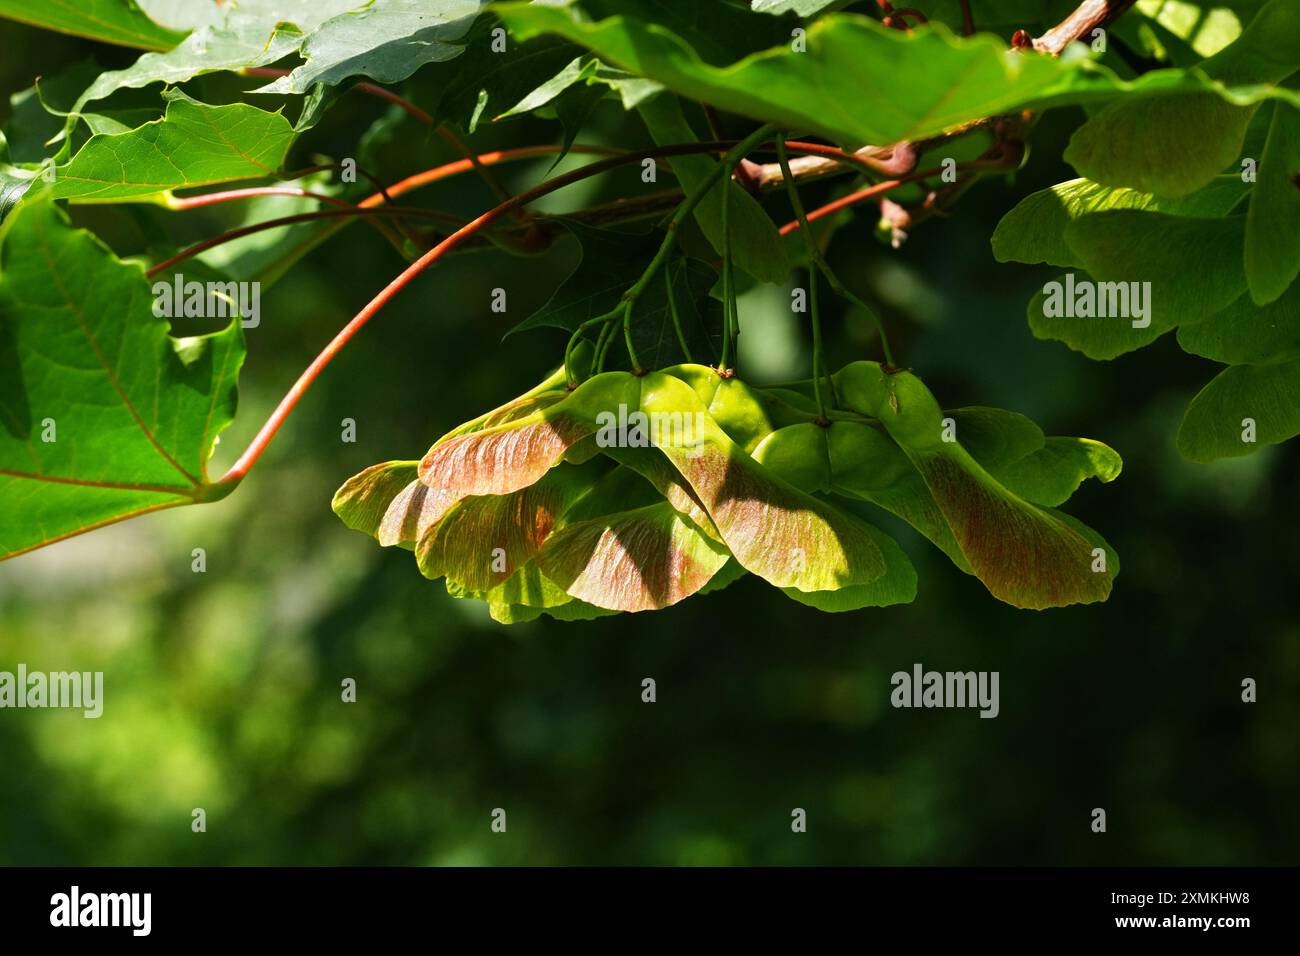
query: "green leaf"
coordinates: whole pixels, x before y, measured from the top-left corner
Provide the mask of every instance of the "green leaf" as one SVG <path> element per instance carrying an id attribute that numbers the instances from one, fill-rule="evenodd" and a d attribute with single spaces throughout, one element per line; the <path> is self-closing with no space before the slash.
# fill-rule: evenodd
<path id="1" fill-rule="evenodd" d="M 1203 63 L 1203 70 L 1210 76 L 1229 84 L 1240 85 L 1278 83 L 1300 69 L 1300 8 L 1291 0 L 1271 0 L 1260 9 L 1237 40 Z"/>
<path id="2" fill-rule="evenodd" d="M 565 224 L 583 249 L 580 263 L 543 307 L 512 328 L 506 335 L 541 327 L 559 328 L 572 333 L 584 322 L 609 312 L 619 304 L 625 291 L 638 280 L 663 240 L 661 231 L 635 233 L 596 229 L 573 221 Z M 697 361 L 716 357 L 721 335 L 720 305 L 708 295 L 716 280 L 716 272 L 700 260 L 677 258 L 670 262 L 636 302 L 633 315 L 633 340 L 640 359 L 650 367 L 661 367 L 685 360 L 675 335 L 665 278 L 671 285 L 688 346 Z"/>
<path id="3" fill-rule="evenodd" d="M 4 222 L 9 213 L 13 210 L 35 182 L 33 178 L 22 176 L 16 176 L 0 167 L 0 223 Z"/>
<path id="4" fill-rule="evenodd" d="M 1224 370 L 1202 389 L 1190 403 L 1177 436 L 1177 447 L 1186 458 L 1200 462 L 1249 455 L 1266 445 L 1279 443 L 1300 434 L 1300 359 L 1268 365 L 1237 365 Z M 1244 440 L 1250 426 L 1255 432 L 1253 441 Z"/>
<path id="5" fill-rule="evenodd" d="M 565 226 L 581 246 L 581 260 L 546 304 L 509 330 L 507 336 L 538 327 L 560 328 L 572 333 L 584 322 L 608 312 L 618 304 L 623 294 L 640 276 L 663 239 L 657 231 L 633 232 L 598 229 L 576 222 L 566 222 Z"/>
<path id="6" fill-rule="evenodd" d="M 364 75 L 384 84 L 402 81 L 426 63 L 455 59 L 464 49 L 455 42 L 466 35 L 481 7 L 480 0 L 377 0 L 365 6 L 326 21 L 303 42 L 300 51 L 307 63 L 254 92 L 281 94 L 302 94 L 318 83 L 333 85 L 353 76 Z"/>
<path id="7" fill-rule="evenodd" d="M 734 182 L 728 181 L 730 209 L 728 213 L 732 256 L 735 265 L 762 282 L 783 283 L 788 279 L 790 267 L 777 228 L 757 200 Z M 682 114 L 680 104 L 675 97 L 661 95 L 641 103 L 639 110 L 655 142 L 660 146 L 691 141 L 698 139 Z M 674 173 L 688 195 L 693 196 L 707 183 L 718 161 L 702 156 L 683 155 L 672 158 L 672 166 Z M 695 217 L 714 249 L 721 255 L 724 248 L 722 225 L 722 205 L 724 194 L 721 188 L 711 189 L 695 210 Z"/>
<path id="8" fill-rule="evenodd" d="M 998 466 L 981 461 L 992 476 L 1010 491 L 1029 502 L 1046 507 L 1056 507 L 1067 501 L 1085 480 L 1093 477 L 1106 484 L 1118 477 L 1122 467 L 1122 459 L 1113 449 L 1103 443 L 1091 439 L 1067 437 L 1047 437 L 1042 448 L 1006 464 Z"/>
<path id="9" fill-rule="evenodd" d="M 1131 187 L 1139 191 L 1172 197 L 1183 196 L 1206 185 L 1237 160 L 1248 127 L 1256 107 L 1234 106 L 1213 93 L 1193 93 L 1181 96 L 1149 96 L 1117 101 L 1102 110 L 1074 133 L 1063 158 L 1083 175 L 1105 185 Z"/>
<path id="10" fill-rule="evenodd" d="M 844 6 L 844 0 L 751 0 L 751 8 L 754 12 L 781 15 L 792 12 L 801 17 L 807 17 L 814 16 L 833 6 Z"/>
<path id="11" fill-rule="evenodd" d="M 75 2 L 34 2 L 30 0 L 0 0 L 0 16 L 41 28 L 123 46 L 155 50 L 169 49 L 182 39 L 182 35 L 163 28 L 154 22 L 131 0 L 79 0 Z"/>
<path id="12" fill-rule="evenodd" d="M 493 32 L 503 28 L 495 16 L 483 15 L 476 20 L 463 41 L 463 53 L 459 58 L 432 64 L 422 72 L 412 94 L 416 102 L 430 113 L 436 123 L 448 122 L 472 133 L 480 123 L 521 111 L 522 101 L 535 95 L 538 89 L 548 83 L 557 84 L 567 77 L 565 70 L 583 52 L 576 45 L 560 38 L 543 37 L 523 42 L 510 38 L 503 52 L 495 43 Z"/>
<path id="13" fill-rule="evenodd" d="M 1240 259 L 1246 218 L 1198 219 L 1134 210 L 1116 210 L 1086 216 L 1069 223 L 1065 239 L 1091 276 L 1064 275 L 1035 295 L 1028 308 L 1028 320 L 1035 337 L 1060 341 L 1094 359 L 1110 359 L 1148 344 L 1180 324 L 1192 324 L 1225 307 L 1245 290 L 1245 278 Z M 1088 290 L 1092 290 L 1092 316 L 1084 314 Z"/>
<path id="14" fill-rule="evenodd" d="M 168 320 L 153 316 L 150 288 L 139 265 L 123 263 L 87 231 L 72 229 L 53 203 L 44 199 L 21 206 L 0 231 L 0 494 L 6 504 L 0 516 L 0 556 L 7 557 L 104 525 L 153 510 L 215 499 L 230 489 L 207 481 L 206 466 L 217 436 L 233 420 L 237 377 L 245 353 L 239 322 L 213 335 L 176 339 L 168 334 Z"/>
<path id="15" fill-rule="evenodd" d="M 1093 213 L 1122 209 L 1144 210 L 1181 216 L 1211 218 L 1227 215 L 1249 193 L 1249 187 L 1238 175 L 1222 176 L 1206 187 L 1181 199 L 1161 198 L 1132 189 L 1103 186 L 1088 179 L 1074 179 L 1034 193 L 1022 200 L 998 224 L 991 241 L 995 258 L 1001 262 L 1046 263 L 1063 267 L 1082 267 L 1083 263 L 1065 241 L 1065 232 L 1071 221 Z"/>
<path id="16" fill-rule="evenodd" d="M 937 401 L 910 372 L 886 372 L 876 363 L 856 362 L 836 374 L 843 403 L 860 412 L 878 417 L 913 469 L 902 468 L 888 442 L 869 426 L 857 425 L 841 430 L 855 442 L 870 441 L 869 448 L 838 463 L 833 452 L 830 465 L 837 486 L 892 510 L 927 535 L 950 555 L 960 568 L 974 572 L 996 598 L 1017 607 L 1039 609 L 1106 600 L 1117 566 L 1097 567 L 1097 535 L 1074 520 L 1035 505 L 1001 483 L 957 441 L 946 440 Z M 881 461 L 883 466 L 866 472 L 858 466 L 864 455 Z M 832 452 L 842 449 L 846 443 L 837 440 Z"/>
<path id="17" fill-rule="evenodd" d="M 917 138 L 974 118 L 1000 113 L 1034 95 L 1047 91 L 1062 71 L 1050 58 L 1008 59 L 1003 46 L 989 37 L 957 41 L 943 28 L 905 34 L 863 17 L 837 14 L 820 19 L 807 30 L 807 52 L 795 52 L 787 35 L 785 46 L 755 54 L 735 64 L 714 65 L 684 39 L 655 22 L 620 15 L 590 23 L 580 18 L 575 7 L 508 4 L 497 11 L 523 38 L 552 31 L 582 44 L 616 65 L 651 78 L 681 94 L 744 115 L 819 134 L 852 146 Z"/>
<path id="18" fill-rule="evenodd" d="M 175 92 L 168 95 L 168 106 L 164 118 L 122 134 L 93 136 L 68 164 L 58 167 L 52 194 L 56 198 L 87 202 L 114 202 L 138 200 L 176 189 L 272 175 L 281 168 L 295 134 L 287 120 L 278 113 L 270 113 L 242 103 L 210 107 Z"/>
<path id="19" fill-rule="evenodd" d="M 1237 161 L 1255 107 L 1244 101 L 1227 102 L 1216 90 L 1173 96 L 1134 96 L 1109 105 L 1075 132 L 1065 153 L 1065 159 L 1086 177 L 1108 186 L 1125 186 L 1165 196 L 1181 196 L 1200 188 Z M 1266 89 L 1300 68 L 1300 8 L 1290 0 L 1276 0 L 1265 6 L 1237 40 L 1201 65 L 1205 75 L 1223 84 Z M 1258 96 L 1247 99 L 1258 104 Z"/>
<path id="20" fill-rule="evenodd" d="M 1178 329 L 1178 344 L 1187 352 L 1229 365 L 1262 364 L 1300 358 L 1300 283 L 1295 283 L 1279 298 L 1265 306 L 1256 306 L 1249 296 L 1241 296 L 1225 309 L 1200 323 Z"/>
<path id="21" fill-rule="evenodd" d="M 604 609 L 633 612 L 668 607 L 700 591 L 728 561 L 728 551 L 701 532 L 697 526 L 665 501 L 618 511 L 603 516 L 570 523 L 547 540 L 536 560 L 541 571 L 573 597 Z"/>
<path id="22" fill-rule="evenodd" d="M 688 5 L 697 20 L 688 38 L 654 16 L 629 13 L 589 21 L 577 6 L 510 3 L 496 9 L 521 39 L 552 32 L 578 42 L 614 64 L 657 81 L 679 94 L 738 114 L 823 136 L 849 147 L 919 139 L 976 119 L 1023 109 L 1105 100 L 1121 95 L 1204 92 L 1245 105 L 1292 92 L 1254 85 L 1232 90 L 1201 75 L 1177 70 L 1155 71 L 1131 83 L 1082 57 L 1027 56 L 1007 49 L 1004 40 L 985 34 L 961 39 L 941 24 L 908 32 L 886 28 L 874 20 L 851 14 L 826 15 L 807 28 L 806 37 L 783 36 L 778 46 L 739 59 L 718 59 L 718 48 L 725 52 L 732 12 L 724 4 Z M 806 53 L 795 49 L 795 39 L 806 40 Z"/>
<path id="23" fill-rule="evenodd" d="M 1242 32 L 1241 25 L 1243 19 L 1248 19 L 1247 10 L 1253 15 L 1265 0 L 1178 0 L 1172 3 L 1167 0 L 1139 0 L 1134 11 L 1146 17 L 1168 35 L 1184 41 L 1198 58 L 1212 56 L 1237 39 Z M 1126 22 L 1126 18 L 1116 22 L 1121 24 Z"/>
<path id="24" fill-rule="evenodd" d="M 303 41 L 303 31 L 292 23 L 278 24 L 240 18 L 228 29 L 203 28 L 192 33 L 178 46 L 166 52 L 145 54 L 129 67 L 101 74 L 79 98 L 73 111 L 80 112 L 88 103 L 105 98 L 121 89 L 138 89 L 157 83 L 176 85 L 203 74 L 267 66 L 295 52 Z"/>
<path id="25" fill-rule="evenodd" d="M 100 67 L 88 57 L 53 75 L 40 78 L 38 84 L 10 97 L 11 115 L 5 126 L 5 138 L 8 143 L 11 160 L 16 163 L 40 163 L 49 152 L 46 143 L 57 137 L 65 124 L 65 118 L 50 110 L 65 112 L 73 108 L 78 96 L 100 73 Z"/>
<path id="26" fill-rule="evenodd" d="M 1258 181 L 1251 196 L 1245 241 L 1245 267 L 1252 299 L 1260 305 L 1274 301 L 1286 291 L 1300 273 L 1300 109 L 1279 101 L 1275 106 L 1267 141 L 1258 166 Z"/>
<path id="27" fill-rule="evenodd" d="M 244 0 L 237 4 L 225 4 L 208 14 L 195 16 L 197 4 L 189 3 L 183 10 L 176 4 L 160 5 L 159 0 L 150 0 L 170 19 L 196 29 L 177 46 L 162 53 L 147 53 L 129 67 L 101 74 L 80 98 L 75 109 L 81 112 L 87 103 L 107 97 L 119 89 L 144 87 L 154 83 L 179 84 L 202 74 L 268 66 L 299 51 L 305 40 L 334 18 L 369 7 L 387 7 L 387 0 L 254 0 Z"/>
<path id="28" fill-rule="evenodd" d="M 715 363 L 720 355 L 722 338 L 722 305 L 710 293 L 719 279 L 714 268 L 698 259 L 679 256 L 662 267 L 663 273 L 634 304 L 632 318 L 632 336 L 638 359 L 648 368 L 663 368 L 686 361 Z M 675 303 L 685 339 L 685 353 L 677 335 L 670 308 Z"/>

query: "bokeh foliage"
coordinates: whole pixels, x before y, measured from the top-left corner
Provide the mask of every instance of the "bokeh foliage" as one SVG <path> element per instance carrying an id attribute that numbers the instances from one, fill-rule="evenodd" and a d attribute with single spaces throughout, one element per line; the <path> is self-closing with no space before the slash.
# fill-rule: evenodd
<path id="1" fill-rule="evenodd" d="M 831 252 L 837 273 L 885 312 L 905 357 L 949 404 L 993 404 L 1025 412 L 1054 433 L 1096 435 L 1124 455 L 1125 480 L 1080 490 L 1073 510 L 1103 525 L 1126 565 L 1109 603 L 1036 614 L 1001 606 L 904 525 L 873 515 L 906 546 L 922 583 L 914 605 L 824 616 L 750 580 L 665 611 L 573 625 L 544 620 L 507 629 L 411 572 L 408 558 L 341 529 L 328 503 L 339 482 L 372 462 L 406 454 L 549 372 L 559 345 L 542 330 L 500 342 L 509 327 L 545 302 L 574 257 L 565 242 L 535 259 L 469 252 L 422 276 L 336 362 L 241 489 L 220 505 L 153 516 L 73 540 L 0 566 L 0 668 L 104 670 L 106 709 L 100 721 L 58 711 L 0 711 L 0 862 L 21 864 L 860 863 L 1228 864 L 1293 862 L 1299 842 L 1296 721 L 1300 718 L 1300 621 L 1293 612 L 1300 569 L 1300 454 L 1294 442 L 1242 459 L 1197 466 L 1178 455 L 1174 439 L 1186 403 L 1214 368 L 1180 352 L 1172 337 L 1104 364 L 1031 336 L 1023 305 L 1054 269 L 995 263 L 988 240 L 999 218 L 1027 195 L 1073 175 L 1058 159 L 1085 113 L 1066 109 L 1040 123 L 1029 164 L 1017 177 L 981 183 L 949 217 L 926 224 L 897 252 L 876 242 L 865 216 L 843 227 Z M 263 326 L 250 332 L 240 416 L 224 437 L 216 462 L 226 466 L 315 350 L 402 265 L 385 243 L 356 225 L 316 250 L 266 294 Z M 453 157 L 445 145 L 396 111 L 375 131 L 383 104 L 350 93 L 311 134 L 324 155 L 351 155 L 365 130 L 366 163 L 389 181 Z M 809 348 L 780 288 L 754 289 L 742 298 L 742 368 L 767 381 L 806 375 Z M 999 670 L 1003 701 L 996 721 L 965 711 L 898 711 L 888 707 L 889 675 L 918 661 L 935 670 Z M 91 54 L 120 67 L 130 56 L 0 21 L 7 91 Z M 152 210 L 77 208 L 73 215 L 127 255 L 148 247 L 162 221 Z M 838 365 L 875 349 L 870 321 L 848 309 L 827 314 L 828 350 Z M 553 141 L 557 126 L 525 118 L 476 130 L 478 147 Z M 648 140 L 637 122 L 604 103 L 582 138 L 624 145 Z M 490 197 L 468 177 L 430 193 L 429 203 L 472 216 Z M 567 209 L 627 192 L 633 174 L 571 189 Z M 227 76 L 199 80 L 209 103 L 242 86 Z M 512 187 L 537 181 L 549 160 L 505 173 Z M 193 217 L 193 241 L 229 220 L 206 212 Z M 508 314 L 490 311 L 490 290 L 508 282 Z M 1260 703 L 1240 703 L 1241 678 L 1259 680 Z M 790 833 L 791 808 L 808 810 L 808 834 Z M 191 808 L 208 810 L 208 833 L 190 833 Z M 508 810 L 508 834 L 488 830 L 493 807 Z M 1109 833 L 1090 832 L 1089 812 L 1106 807 Z M 344 677 L 358 680 L 358 704 L 339 702 Z M 658 681 L 658 703 L 640 703 L 642 678 Z M 341 419 L 357 421 L 357 443 L 339 442 Z M 206 549 L 207 573 L 191 573 L 191 549 Z"/>

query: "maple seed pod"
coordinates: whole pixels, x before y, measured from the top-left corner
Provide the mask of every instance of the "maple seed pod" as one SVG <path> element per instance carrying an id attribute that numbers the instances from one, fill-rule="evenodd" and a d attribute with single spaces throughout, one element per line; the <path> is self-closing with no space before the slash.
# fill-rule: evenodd
<path id="1" fill-rule="evenodd" d="M 734 442 L 747 451 L 752 451 L 761 440 L 773 430 L 773 425 L 766 411 L 764 402 L 757 391 L 737 377 L 724 375 L 714 368 L 695 364 L 683 364 L 664 369 L 664 373 L 672 376 L 690 385 L 713 419 Z"/>
<path id="2" fill-rule="evenodd" d="M 921 380 L 908 370 L 888 370 L 877 363 L 863 361 L 845 366 L 835 377 L 839 393 L 848 407 L 862 414 L 878 418 L 899 442 L 917 448 L 924 448 L 941 442 L 944 415 L 938 402 Z"/>

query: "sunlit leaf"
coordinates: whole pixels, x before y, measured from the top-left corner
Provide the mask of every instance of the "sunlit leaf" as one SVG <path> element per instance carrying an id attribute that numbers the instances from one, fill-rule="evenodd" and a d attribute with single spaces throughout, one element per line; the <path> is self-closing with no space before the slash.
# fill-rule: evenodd
<path id="1" fill-rule="evenodd" d="M 1295 281 L 1300 271 L 1300 109 L 1280 101 L 1275 107 L 1268 137 L 1258 168 L 1258 180 L 1251 196 L 1245 241 L 1245 267 L 1252 299 L 1260 305 L 1277 300 Z"/>
<path id="2" fill-rule="evenodd" d="M 1259 364 L 1289 360 L 1300 357 L 1300 284 L 1294 284 L 1283 296 L 1267 305 L 1259 307 L 1244 294 L 1226 308 L 1200 323 L 1179 329 L 1178 340 L 1181 347 L 1187 352 L 1230 365 Z"/>
<path id="3" fill-rule="evenodd" d="M 497 12 L 522 39 L 552 32 L 584 45 L 612 63 L 658 81 L 677 93 L 739 114 L 824 136 L 847 146 L 918 139 L 969 121 L 1018 109 L 1098 101 L 1139 92 L 1154 95 L 1204 92 L 1241 106 L 1290 92 L 1257 86 L 1261 80 L 1245 78 L 1241 90 L 1216 86 L 1202 74 L 1176 70 L 1156 71 L 1130 83 L 1079 57 L 1052 58 L 1009 51 L 1004 41 L 986 34 L 960 39 L 942 24 L 909 32 L 886 28 L 874 20 L 851 14 L 825 15 L 807 27 L 806 36 L 786 36 L 778 46 L 740 59 L 715 60 L 708 48 L 725 42 L 733 12 L 724 5 L 692 5 L 695 19 L 688 39 L 639 6 L 611 8 L 617 15 L 588 20 L 575 5 L 508 3 Z M 1224 69 L 1225 79 L 1241 72 Z M 825 104 L 826 109 L 809 109 L 809 104 Z"/>
<path id="4" fill-rule="evenodd" d="M 123 46 L 164 51 L 182 40 L 182 35 L 164 28 L 153 21 L 131 0 L 78 0 L 74 2 L 35 2 L 29 0 L 0 0 L 0 16 L 41 28 Z"/>
<path id="5" fill-rule="evenodd" d="M 280 169 L 295 133 L 283 116 L 240 103 L 218 106 L 205 105 L 178 93 L 171 93 L 164 118 L 125 133 L 93 136 L 69 163 L 57 168 L 51 195 L 83 202 L 112 202 L 138 200 L 176 189 L 271 175 Z"/>
<path id="6" fill-rule="evenodd" d="M 1249 194 L 1251 188 L 1238 176 L 1224 176 L 1200 190 L 1180 199 L 1164 199 L 1134 189 L 1106 187 L 1086 179 L 1071 180 L 1031 194 L 1002 218 L 991 239 L 994 255 L 1000 262 L 1046 263 L 1063 267 L 1083 267 L 1083 262 L 1067 243 L 1065 233 L 1071 221 L 1093 213 L 1124 209 L 1151 211 L 1180 216 L 1209 218 L 1227 215 Z"/>
<path id="7" fill-rule="evenodd" d="M 1252 454 L 1264 446 L 1281 442 L 1300 434 L 1300 360 L 1263 365 L 1238 365 L 1225 369 L 1202 389 L 1188 407 L 1177 436 L 1178 449 L 1190 460 L 1203 462 Z"/>
<path id="8" fill-rule="evenodd" d="M 425 63 L 453 59 L 464 49 L 455 42 L 465 36 L 480 8 L 481 0 L 377 0 L 370 4 L 324 21 L 303 43 L 300 51 L 306 62 L 287 75 L 257 90 L 263 93 L 303 93 L 316 83 L 334 85 L 351 76 L 364 75 L 385 84 L 404 80 Z"/>
<path id="9" fill-rule="evenodd" d="M 94 528 L 153 510 L 215 499 L 230 489 L 207 482 L 206 466 L 216 438 L 234 416 L 237 377 L 244 355 L 242 331 L 237 321 L 224 331 L 200 337 L 172 338 L 167 320 L 153 316 L 151 290 L 139 265 L 123 263 L 88 232 L 72 229 L 51 201 L 39 200 L 20 207 L 2 227 L 0 255 L 0 491 L 6 504 L 0 515 L 0 556 L 7 557 Z"/>
<path id="10" fill-rule="evenodd" d="M 1146 345 L 1178 325 L 1194 323 L 1225 307 L 1245 291 L 1246 281 L 1241 260 L 1246 218 L 1197 219 L 1133 210 L 1115 210 L 1082 217 L 1069 223 L 1065 239 L 1088 273 L 1057 277 L 1032 299 L 1028 307 L 1029 325 L 1036 337 L 1060 341 L 1093 359 L 1109 359 Z"/>

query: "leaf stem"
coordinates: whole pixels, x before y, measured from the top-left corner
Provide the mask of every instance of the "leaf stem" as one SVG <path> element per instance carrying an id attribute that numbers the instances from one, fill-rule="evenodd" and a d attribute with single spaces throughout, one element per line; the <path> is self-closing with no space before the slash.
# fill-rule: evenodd
<path id="1" fill-rule="evenodd" d="M 671 275 L 671 264 L 664 269 L 665 291 L 671 318 L 676 336 L 684 357 L 688 363 L 694 363 L 694 359 L 685 334 L 676 297 L 674 292 Z"/>
<path id="2" fill-rule="evenodd" d="M 504 201 L 458 229 L 411 264 L 382 290 L 340 330 L 308 366 L 285 395 L 242 454 L 217 484 L 238 483 L 259 459 L 289 415 L 319 375 L 369 320 L 417 276 L 463 242 L 513 210 L 582 180 L 642 160 L 640 153 L 625 153 L 606 158 L 548 180 Z M 685 143 L 659 148 L 654 152 L 661 156 L 686 155 L 712 151 L 714 143 Z M 733 148 L 742 156 L 759 134 L 770 135 L 770 127 L 765 127 Z M 683 203 L 676 220 L 698 202 L 697 198 Z M 662 257 L 664 250 L 662 246 L 655 262 Z M 725 167 L 719 166 L 716 176 Z"/>
<path id="3" fill-rule="evenodd" d="M 778 140 L 778 160 L 782 167 L 792 207 L 797 221 L 802 228 L 812 268 L 819 269 L 825 277 L 832 290 L 865 311 L 871 316 L 877 327 L 885 360 L 891 367 L 895 365 L 884 324 L 879 315 L 858 297 L 849 292 L 840 282 L 828 264 L 812 233 L 802 200 L 789 170 L 788 156 L 783 142 Z M 820 362 L 820 331 L 817 313 L 814 306 L 813 313 L 814 337 L 814 366 Z M 814 377 L 820 372 L 814 367 Z"/>
<path id="4" fill-rule="evenodd" d="M 805 225 L 867 200 L 874 198 L 906 184 L 940 175 L 945 171 L 943 167 L 932 167 L 878 183 L 832 201 L 807 213 L 805 221 L 797 218 L 783 225 L 779 231 L 783 237 Z M 981 159 L 956 164 L 950 168 L 956 171 L 966 171 L 1000 169 L 1008 168 L 1008 161 L 1001 159 Z"/>
<path id="5" fill-rule="evenodd" d="M 371 208 L 349 206 L 344 208 L 307 212 L 269 220 L 230 230 L 195 244 L 152 266 L 146 272 L 147 277 L 153 277 L 177 264 L 225 243 L 265 230 L 310 221 L 351 217 L 405 217 L 429 219 L 463 225 L 463 221 L 446 213 L 414 207 L 390 206 Z"/>
<path id="6" fill-rule="evenodd" d="M 723 305 L 723 339 L 719 370 L 724 371 L 731 367 L 733 342 L 735 338 L 733 306 L 734 297 L 732 252 L 731 248 L 729 215 L 731 190 L 724 185 L 721 214 L 722 244 L 722 283 Z"/>
<path id="7" fill-rule="evenodd" d="M 811 266 L 808 271 L 809 283 L 809 294 L 813 341 L 813 385 L 818 411 L 818 423 L 828 422 L 822 387 L 823 376 L 829 385 L 830 379 L 826 372 L 823 350 L 817 284 L 817 269 Z"/>
<path id="8" fill-rule="evenodd" d="M 713 187 L 720 181 L 728 182 L 737 163 L 749 152 L 773 135 L 775 127 L 769 124 L 759 128 L 730 147 L 719 162 L 701 182 L 697 191 L 682 202 L 667 225 L 665 237 L 655 255 L 638 281 L 624 293 L 624 300 L 631 306 L 642 293 L 667 258 L 674 245 L 682 223 L 690 216 Z M 633 368 L 640 371 L 639 365 L 633 356 Z M 704 147 L 717 144 L 698 143 L 694 145 Z M 724 197 L 723 212 L 725 218 L 727 203 Z M 700 152 L 709 152 L 713 149 L 701 149 Z"/>
<path id="9" fill-rule="evenodd" d="M 355 84 L 352 88 L 398 106 L 418 122 L 435 129 L 440 138 L 468 160 L 500 203 L 506 201 L 510 196 L 495 175 L 487 169 L 486 164 L 480 163 L 472 150 L 454 131 L 445 126 L 435 126 L 433 117 L 426 111 L 389 89 L 369 81 L 362 81 Z M 289 70 L 266 67 L 248 67 L 243 72 L 247 75 L 271 78 L 289 75 Z"/>

